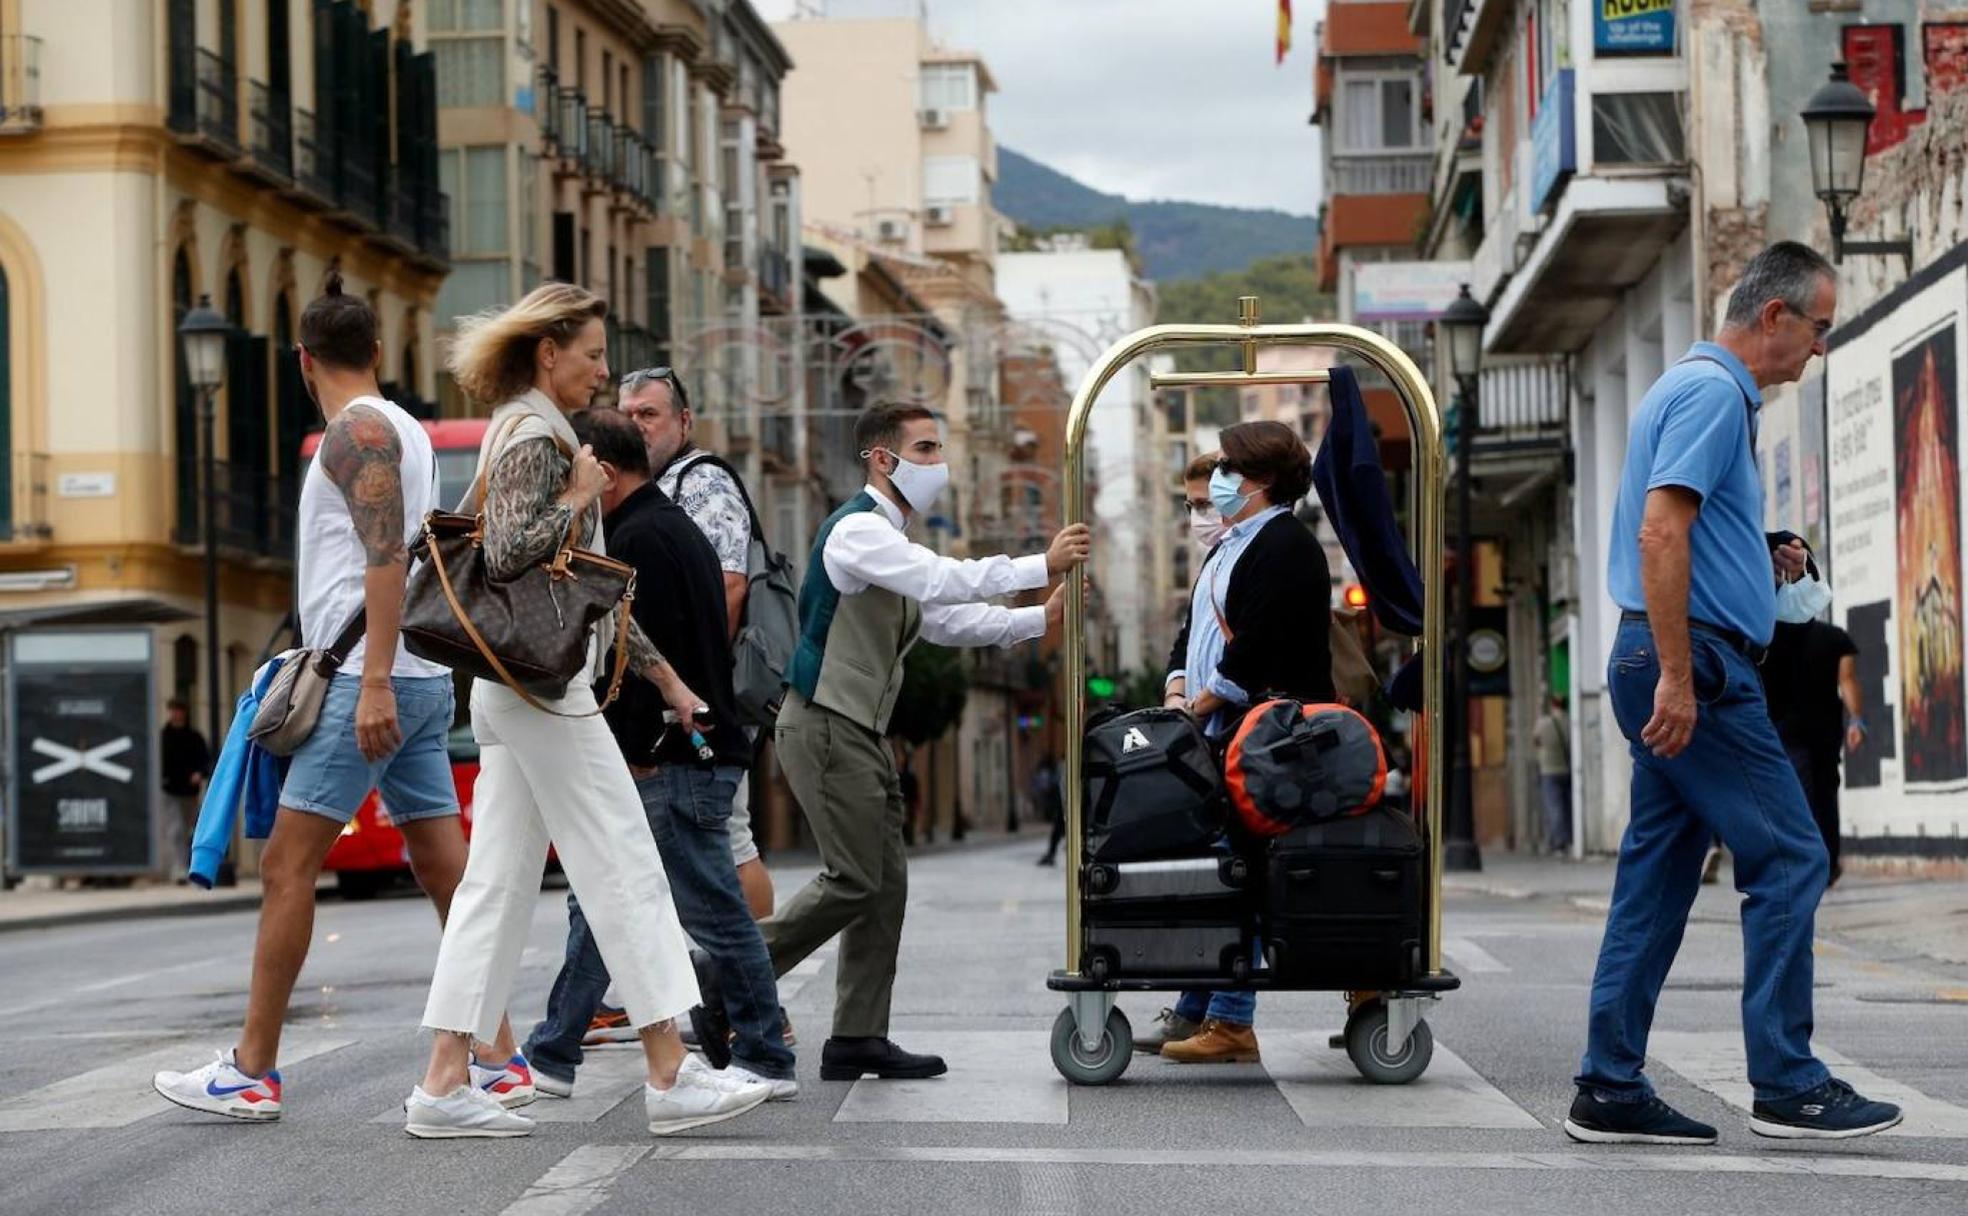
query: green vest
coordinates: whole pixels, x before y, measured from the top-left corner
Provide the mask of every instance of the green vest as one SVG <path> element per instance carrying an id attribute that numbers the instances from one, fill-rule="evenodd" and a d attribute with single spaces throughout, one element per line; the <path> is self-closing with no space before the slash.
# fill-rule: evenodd
<path id="1" fill-rule="evenodd" d="M 788 684 L 810 703 L 832 711 L 878 734 L 884 734 L 901 688 L 904 657 L 920 634 L 921 608 L 917 601 L 873 585 L 854 595 L 842 595 L 826 572 L 823 551 L 834 527 L 847 516 L 881 509 L 865 490 L 841 506 L 822 524 L 812 549 L 799 597 L 800 639 L 788 669 Z"/>

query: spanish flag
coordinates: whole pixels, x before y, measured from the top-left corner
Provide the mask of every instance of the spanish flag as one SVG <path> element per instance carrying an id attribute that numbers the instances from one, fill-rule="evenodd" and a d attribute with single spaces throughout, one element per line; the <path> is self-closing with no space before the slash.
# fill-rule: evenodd
<path id="1" fill-rule="evenodd" d="M 1279 0 L 1276 41 L 1276 62 L 1281 65 L 1291 45 L 1291 29 L 1292 21 L 1291 0 Z"/>

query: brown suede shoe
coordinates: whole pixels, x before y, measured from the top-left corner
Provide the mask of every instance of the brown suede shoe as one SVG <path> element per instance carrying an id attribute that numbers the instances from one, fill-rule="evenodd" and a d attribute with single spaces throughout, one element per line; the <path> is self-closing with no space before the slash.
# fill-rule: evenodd
<path id="1" fill-rule="evenodd" d="M 1166 1059 L 1180 1063 L 1255 1063 L 1260 1061 L 1259 1044 L 1252 1027 L 1235 1025 L 1215 1019 L 1208 1019 L 1198 1034 L 1186 1039 L 1165 1044 L 1160 1053 Z"/>

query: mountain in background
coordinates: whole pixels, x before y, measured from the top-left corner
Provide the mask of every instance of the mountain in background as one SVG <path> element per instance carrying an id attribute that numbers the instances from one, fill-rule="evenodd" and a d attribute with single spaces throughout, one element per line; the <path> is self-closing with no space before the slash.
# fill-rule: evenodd
<path id="1" fill-rule="evenodd" d="M 1163 201 L 1137 202 L 1097 190 L 1000 144 L 998 178 L 992 195 L 996 208 L 1026 229 L 1093 228 L 1126 221 L 1147 277 L 1158 281 L 1189 278 L 1246 268 L 1259 259 L 1285 254 L 1311 252 L 1318 244 L 1317 221 L 1273 210 Z"/>

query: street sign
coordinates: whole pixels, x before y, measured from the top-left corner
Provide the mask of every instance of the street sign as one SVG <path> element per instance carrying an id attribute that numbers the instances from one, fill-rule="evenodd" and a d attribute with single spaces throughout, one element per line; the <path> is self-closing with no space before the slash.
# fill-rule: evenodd
<path id="1" fill-rule="evenodd" d="M 10 633 L 6 683 L 10 736 L 7 788 L 7 868 L 14 873 L 140 873 L 156 867 L 154 812 L 158 796 L 152 677 L 152 635 L 144 630 L 76 629 Z"/>
<path id="2" fill-rule="evenodd" d="M 1636 54 L 1641 55 L 1662 55 L 1674 53 L 1675 45 L 1675 0 L 1596 0 L 1594 19 L 1594 51 L 1600 55 Z"/>

